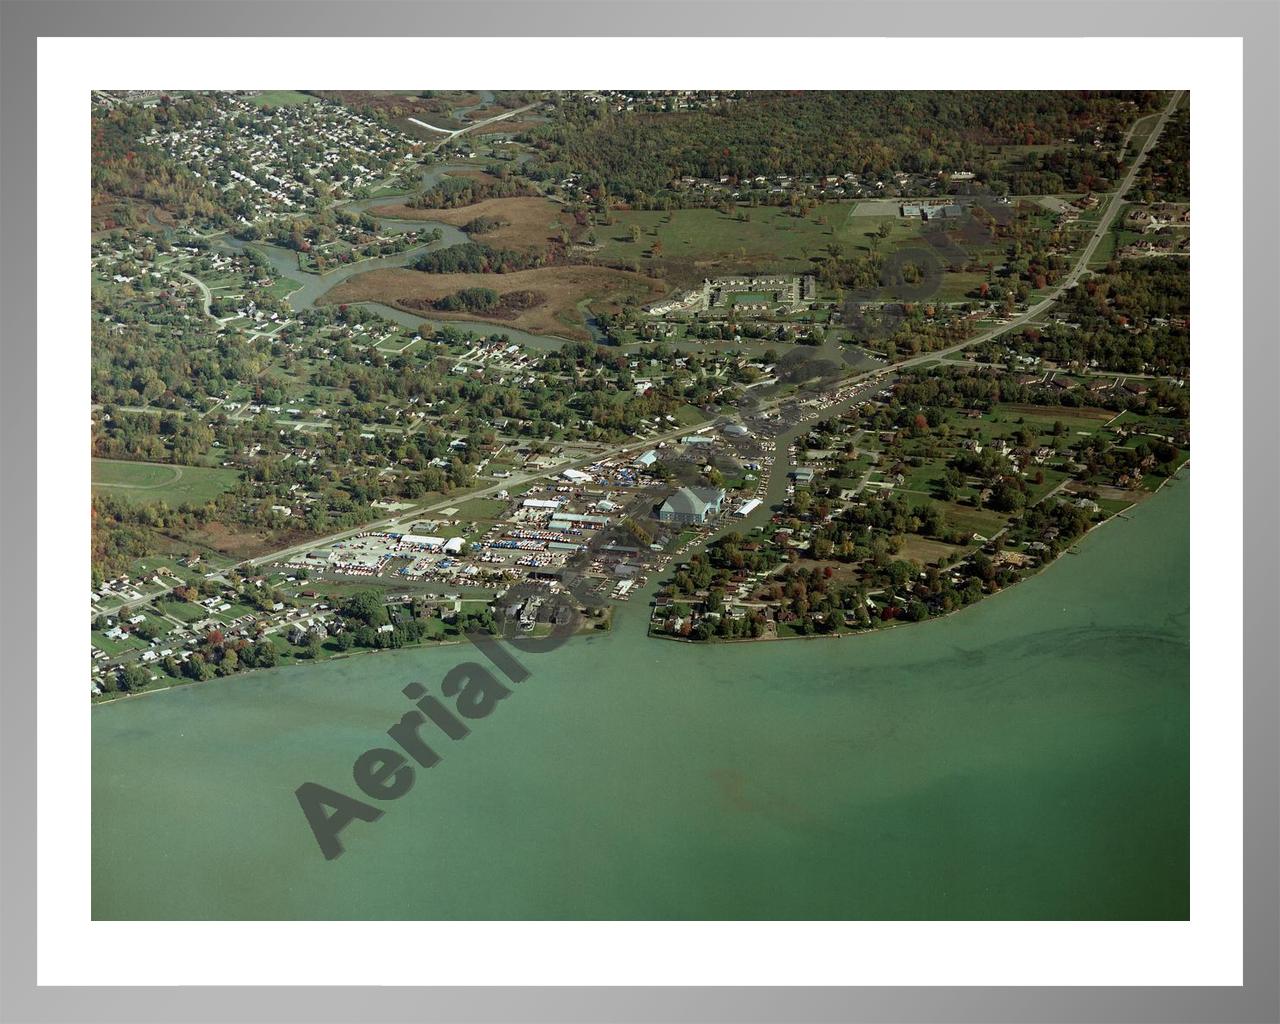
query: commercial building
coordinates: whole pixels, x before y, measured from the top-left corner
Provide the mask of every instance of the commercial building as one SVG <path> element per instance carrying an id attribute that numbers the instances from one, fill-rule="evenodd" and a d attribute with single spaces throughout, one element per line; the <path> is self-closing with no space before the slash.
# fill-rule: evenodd
<path id="1" fill-rule="evenodd" d="M 407 534 L 400 537 L 400 544 L 404 546 L 410 546 L 432 548 L 441 548 L 445 542 L 445 538 L 436 536 L 432 536 L 411 534 Z"/>
<path id="2" fill-rule="evenodd" d="M 953 219 L 962 216 L 965 212 L 965 207 L 959 204 L 947 203 L 906 203 L 900 205 L 900 215 L 905 218 L 919 218 L 926 221 L 940 219 Z"/>
<path id="3" fill-rule="evenodd" d="M 658 515 L 659 520 L 680 525 L 698 525 L 706 523 L 709 518 L 720 513 L 725 494 L 725 490 L 709 488 L 691 488 L 686 487 L 678 490 L 665 500 L 659 508 Z"/>

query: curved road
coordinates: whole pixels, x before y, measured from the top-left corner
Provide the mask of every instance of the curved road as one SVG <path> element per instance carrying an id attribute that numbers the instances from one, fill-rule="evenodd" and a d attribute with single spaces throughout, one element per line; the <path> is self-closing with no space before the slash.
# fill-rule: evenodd
<path id="1" fill-rule="evenodd" d="M 504 120 L 531 109 L 539 105 L 538 103 L 532 103 L 483 120 L 456 130 L 444 129 L 430 124 L 412 117 L 405 118 L 410 122 L 419 126 L 446 135 L 432 148 L 437 148 L 463 134 L 496 122 Z"/>
<path id="2" fill-rule="evenodd" d="M 184 271 L 178 271 L 179 275 L 197 286 L 202 294 L 202 304 L 204 313 L 212 318 L 211 309 L 212 296 L 210 290 L 205 283 L 196 277 Z"/>

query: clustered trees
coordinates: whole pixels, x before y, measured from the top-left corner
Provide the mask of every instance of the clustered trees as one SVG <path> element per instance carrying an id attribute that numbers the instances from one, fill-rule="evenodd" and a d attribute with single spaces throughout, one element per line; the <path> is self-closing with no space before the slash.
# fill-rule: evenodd
<path id="1" fill-rule="evenodd" d="M 414 264 L 414 269 L 429 273 L 447 274 L 470 273 L 506 273 L 548 265 L 548 253 L 534 248 L 524 250 L 500 249 L 482 243 L 466 242 L 422 254 Z"/>
<path id="2" fill-rule="evenodd" d="M 681 198 L 670 185 L 681 176 L 746 183 L 757 175 L 805 177 L 847 172 L 890 181 L 895 172 L 933 175 L 961 167 L 974 171 L 976 183 L 1025 194 L 1105 188 L 1118 170 L 1113 158 L 1127 126 L 1142 113 L 1158 108 L 1159 94 L 1147 92 L 861 92 L 852 104 L 847 93 L 812 91 L 791 93 L 752 92 L 736 95 L 715 107 L 672 114 L 620 110 L 570 94 L 559 95 L 553 120 L 523 135 L 542 158 L 522 168 L 530 178 L 556 180 L 577 173 L 588 190 L 620 197 L 636 208 Z M 1041 155 L 1017 147 L 1050 144 L 1054 150 Z M 686 192 L 683 200 L 703 203 L 714 200 Z M 1096 137 L 1105 144 L 1100 150 L 1091 144 Z"/>
<path id="3" fill-rule="evenodd" d="M 1054 320 L 1044 327 L 1029 328 L 1000 340 L 1002 346 L 1070 367 L 1093 367 L 1120 372 L 1151 373 L 1181 377 L 1188 373 L 1190 361 L 1190 287 L 1189 260 L 1179 257 L 1127 261 L 1109 266 L 1104 273 L 1090 277 L 1061 297 Z"/>
<path id="4" fill-rule="evenodd" d="M 504 168 L 493 168 L 494 173 L 502 176 L 495 180 L 479 180 L 471 178 L 446 177 L 439 184 L 415 197 L 408 205 L 417 209 L 449 209 L 470 206 L 489 199 L 533 196 L 539 194 L 536 188 L 527 181 L 516 177 L 507 177 Z"/>

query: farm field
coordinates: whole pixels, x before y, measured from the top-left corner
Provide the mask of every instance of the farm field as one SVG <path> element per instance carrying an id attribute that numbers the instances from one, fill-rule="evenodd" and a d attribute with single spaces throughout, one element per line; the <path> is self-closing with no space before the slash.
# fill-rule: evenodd
<path id="1" fill-rule="evenodd" d="M 493 313 L 481 316 L 463 312 L 434 310 L 429 304 L 466 288 L 489 288 L 500 292 L 531 291 L 539 294 L 541 302 L 502 319 L 502 323 L 536 334 L 552 334 L 572 339 L 591 340 L 578 304 L 587 301 L 598 311 L 618 309 L 628 300 L 642 304 L 660 297 L 667 290 L 664 283 L 639 274 L 590 266 L 558 266 L 501 274 L 432 274 L 401 268 L 375 270 L 349 278 L 321 296 L 317 304 L 377 302 L 403 310 L 451 320 L 496 322 Z"/>
<path id="2" fill-rule="evenodd" d="M 95 492 L 114 496 L 135 503 L 164 502 L 173 507 L 188 503 L 199 504 L 210 500 L 235 486 L 239 479 L 238 470 L 100 459 L 92 459 L 92 485 Z"/>

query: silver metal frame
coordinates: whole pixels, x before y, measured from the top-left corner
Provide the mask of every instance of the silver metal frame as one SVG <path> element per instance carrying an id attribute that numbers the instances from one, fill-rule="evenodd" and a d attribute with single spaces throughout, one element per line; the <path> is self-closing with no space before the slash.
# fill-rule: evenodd
<path id="1" fill-rule="evenodd" d="M 0 379 L 3 527 L 0 531 L 0 655 L 4 676 L 0 755 L 0 906 L 0 1018 L 7 1020 L 195 1021 L 486 1020 L 577 1021 L 634 1020 L 999 1021 L 1277 1021 L 1279 1017 L 1278 795 L 1277 598 L 1277 387 L 1280 383 L 1274 307 L 1278 228 L 1277 99 L 1280 95 L 1280 8 L 1273 0 L 1064 2 L 792 2 L 689 0 L 630 5 L 624 2 L 449 2 L 264 0 L 0 2 L 0 246 L 3 250 Z M 1245 685 L 1244 986 L 1237 988 L 428 988 L 37 988 L 35 984 L 35 607 L 36 461 L 30 431 L 35 420 L 36 39 L 41 36 L 364 36 L 384 34 L 389 24 L 401 35 L 918 36 L 937 24 L 951 36 L 1224 36 L 1244 38 L 1245 186 L 1251 210 L 1245 222 L 1245 508 L 1244 613 Z"/>

